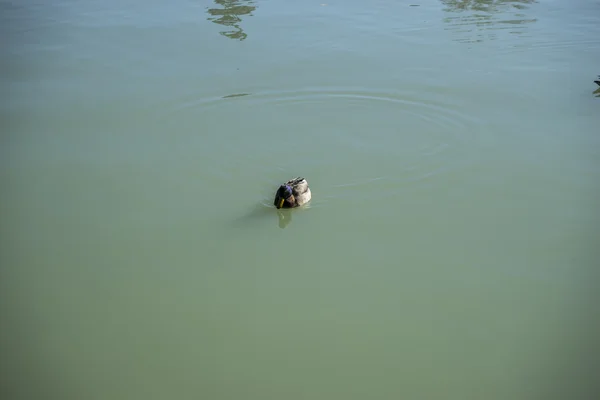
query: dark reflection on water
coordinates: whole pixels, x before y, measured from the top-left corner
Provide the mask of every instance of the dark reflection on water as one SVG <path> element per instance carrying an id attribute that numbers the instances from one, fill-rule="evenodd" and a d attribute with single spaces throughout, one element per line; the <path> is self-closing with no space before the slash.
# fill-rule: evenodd
<path id="1" fill-rule="evenodd" d="M 247 35 L 240 26 L 242 15 L 250 15 L 256 8 L 254 1 L 250 0 L 214 0 L 214 2 L 223 8 L 208 8 L 207 11 L 210 15 L 207 19 L 215 23 L 231 28 L 231 29 L 219 32 L 224 36 L 241 41 L 246 39 Z"/>
<path id="2" fill-rule="evenodd" d="M 596 96 L 596 97 L 600 97 L 600 87 L 599 87 L 593 92 Z M 598 77 L 598 80 L 597 80 L 593 82 L 599 86 L 600 86 L 600 74 Z"/>
<path id="3" fill-rule="evenodd" d="M 479 42 L 496 39 L 499 30 L 507 30 L 512 34 L 520 34 L 524 33 L 528 24 L 535 22 L 537 18 L 532 18 L 526 14 L 530 4 L 537 3 L 537 0 L 439 0 L 447 7 L 443 10 L 455 14 L 443 19 L 451 26 L 447 29 L 460 34 L 458 41 L 467 42 Z"/>
<path id="4" fill-rule="evenodd" d="M 224 96 L 221 98 L 226 99 L 240 97 L 242 97 L 250 95 L 250 93 L 234 93 L 236 94 L 232 94 Z"/>

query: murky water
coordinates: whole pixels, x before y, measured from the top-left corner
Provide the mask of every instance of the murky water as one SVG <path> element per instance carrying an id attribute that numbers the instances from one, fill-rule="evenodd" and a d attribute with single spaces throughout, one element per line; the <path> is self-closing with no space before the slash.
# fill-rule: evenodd
<path id="1" fill-rule="evenodd" d="M 119 399 L 203 398 L 208 399 L 592 399 L 597 391 L 599 323 L 597 309 L 600 154 L 600 101 L 595 81 L 600 73 L 600 3 L 596 1 L 268 1 L 40 1 L 0 2 L 2 49 L 1 233 L 0 332 L 2 398 Z M 314 198 L 306 209 L 278 212 L 271 205 L 278 184 L 297 175 L 307 178 Z"/>

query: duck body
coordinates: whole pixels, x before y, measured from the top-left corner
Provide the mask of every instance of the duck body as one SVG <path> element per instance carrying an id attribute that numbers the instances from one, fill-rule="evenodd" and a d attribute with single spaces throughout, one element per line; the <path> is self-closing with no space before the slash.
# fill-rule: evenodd
<path id="1" fill-rule="evenodd" d="M 306 180 L 301 177 L 297 177 L 286 182 L 279 187 L 275 195 L 274 204 L 276 208 L 293 208 L 301 206 L 309 202 L 312 196 L 311 191 Z"/>

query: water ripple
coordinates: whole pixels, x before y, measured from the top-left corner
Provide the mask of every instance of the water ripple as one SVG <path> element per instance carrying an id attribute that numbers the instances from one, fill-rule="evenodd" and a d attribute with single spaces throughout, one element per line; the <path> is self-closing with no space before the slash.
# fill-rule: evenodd
<path id="1" fill-rule="evenodd" d="M 254 133 L 226 131 L 209 134 L 230 136 L 215 141 L 217 147 L 204 155 L 211 160 L 204 173 L 214 175 L 213 179 L 239 181 L 247 178 L 265 188 L 259 201 L 264 207 L 270 207 L 273 186 L 285 177 L 301 173 L 311 177 L 310 181 L 318 194 L 312 203 L 313 207 L 325 206 L 331 201 L 366 201 L 382 195 L 395 196 L 406 190 L 416 190 L 427 187 L 433 179 L 439 184 L 465 169 L 474 168 L 481 159 L 476 150 L 493 144 L 494 139 L 489 133 L 485 119 L 470 112 L 468 101 L 471 96 L 458 88 L 421 85 L 413 85 L 400 90 L 380 90 L 344 87 L 319 87 L 296 90 L 248 90 L 203 98 L 191 95 L 171 102 L 170 106 L 150 111 L 160 121 L 179 125 L 181 121 L 193 121 L 200 125 L 208 118 L 229 117 L 234 115 L 241 120 L 251 117 L 253 122 L 248 131 Z M 309 120 L 306 126 L 295 127 L 292 121 L 291 129 L 297 129 L 300 140 L 289 139 L 290 132 L 280 141 L 268 118 L 279 111 L 291 115 L 293 120 Z M 292 151 L 303 146 L 314 146 L 303 158 L 302 172 L 271 155 L 284 150 Z M 323 128 L 318 121 L 326 115 L 335 115 L 331 128 Z M 352 113 L 361 113 L 360 118 L 352 118 Z M 222 152 L 228 153 L 227 160 L 223 160 Z M 224 147 L 233 141 L 236 147 Z"/>

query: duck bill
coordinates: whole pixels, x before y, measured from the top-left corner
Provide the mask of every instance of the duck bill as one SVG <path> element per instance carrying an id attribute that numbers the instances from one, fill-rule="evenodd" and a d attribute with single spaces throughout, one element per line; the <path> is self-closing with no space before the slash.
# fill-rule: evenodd
<path id="1" fill-rule="evenodd" d="M 277 201 L 277 206 L 276 204 L 277 209 L 281 209 L 282 208 L 285 201 L 285 199 L 283 198 L 279 198 Z"/>

